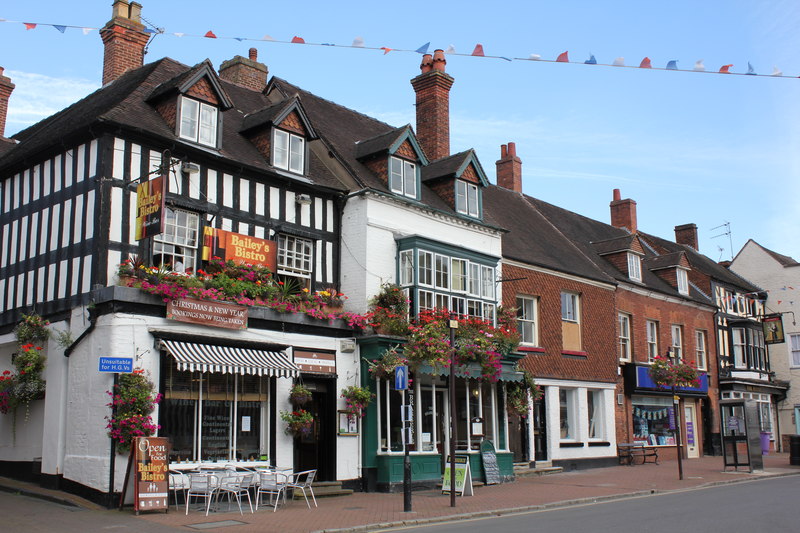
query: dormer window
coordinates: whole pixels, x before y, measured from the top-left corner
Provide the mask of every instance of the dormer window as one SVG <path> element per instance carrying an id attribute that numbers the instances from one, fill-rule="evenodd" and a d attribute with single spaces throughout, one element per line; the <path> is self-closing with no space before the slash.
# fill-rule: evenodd
<path id="1" fill-rule="evenodd" d="M 679 268 L 677 270 L 677 284 L 678 292 L 684 295 L 688 295 L 689 293 L 688 275 L 686 270 Z"/>
<path id="2" fill-rule="evenodd" d="M 275 129 L 273 139 L 273 166 L 297 174 L 304 174 L 305 146 L 305 138 L 282 130 Z"/>
<path id="3" fill-rule="evenodd" d="M 480 217 L 479 196 L 478 185 L 461 180 L 456 180 L 456 212 L 467 215 L 471 217 Z"/>
<path id="4" fill-rule="evenodd" d="M 217 125 L 218 121 L 218 108 L 199 101 L 184 97 L 181 97 L 180 112 L 180 124 L 179 137 L 194 142 L 208 146 L 217 147 L 218 131 Z"/>
<path id="5" fill-rule="evenodd" d="M 390 157 L 390 187 L 391 191 L 401 195 L 416 199 L 417 197 L 417 168 L 415 164 L 411 162 L 394 157 Z"/>
<path id="6" fill-rule="evenodd" d="M 638 255 L 630 252 L 627 254 L 628 270 L 629 279 L 641 282 L 642 278 L 641 273 L 641 257 Z"/>

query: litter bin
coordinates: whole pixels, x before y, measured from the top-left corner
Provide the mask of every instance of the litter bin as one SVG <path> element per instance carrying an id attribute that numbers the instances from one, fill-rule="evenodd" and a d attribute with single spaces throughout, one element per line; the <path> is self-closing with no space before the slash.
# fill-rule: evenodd
<path id="1" fill-rule="evenodd" d="M 790 465 L 800 465 L 800 435 L 793 435 L 789 437 L 790 441 Z"/>
<path id="2" fill-rule="evenodd" d="M 771 433 L 762 431 L 760 434 L 761 447 L 762 451 L 762 455 L 768 455 L 769 451 Z"/>

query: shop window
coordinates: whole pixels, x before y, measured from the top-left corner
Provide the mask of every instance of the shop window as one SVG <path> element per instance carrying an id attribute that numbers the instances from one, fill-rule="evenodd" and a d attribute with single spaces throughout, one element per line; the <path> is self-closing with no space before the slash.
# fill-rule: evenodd
<path id="1" fill-rule="evenodd" d="M 631 350 L 631 316 L 624 313 L 618 313 L 619 327 L 619 355 L 620 361 L 625 362 L 631 361 L 632 357 Z"/>
<path id="2" fill-rule="evenodd" d="M 199 215 L 188 211 L 166 207 L 165 209 L 164 232 L 153 237 L 153 265 L 166 268 L 175 272 L 193 273 L 196 261 L 199 230 Z"/>
<path id="3" fill-rule="evenodd" d="M 650 445 L 675 445 L 675 440 L 669 424 L 670 416 L 670 409 L 674 408 L 670 398 L 660 398 L 638 397 L 634 396 L 632 400 L 632 411 L 634 442 L 640 442 Z"/>
<path id="4" fill-rule="evenodd" d="M 587 407 L 588 429 L 588 439 L 602 440 L 604 436 L 603 398 L 603 392 L 599 390 L 587 390 Z"/>
<path id="5" fill-rule="evenodd" d="M 559 391 L 559 416 L 560 440 L 573 440 L 577 439 L 577 426 L 574 412 L 575 406 L 574 398 L 575 390 L 560 388 Z"/>
<path id="6" fill-rule="evenodd" d="M 162 360 L 161 377 L 161 389 L 163 397 L 159 407 L 160 436 L 170 437 L 172 444 L 170 462 L 189 461 L 211 461 L 254 460 L 267 453 L 268 436 L 262 421 L 266 418 L 268 379 L 261 376 L 180 371 L 172 357 L 163 356 Z"/>

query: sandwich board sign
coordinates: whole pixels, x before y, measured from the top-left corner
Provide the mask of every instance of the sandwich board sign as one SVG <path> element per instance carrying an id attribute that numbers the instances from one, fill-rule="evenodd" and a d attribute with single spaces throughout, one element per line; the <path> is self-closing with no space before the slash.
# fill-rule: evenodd
<path id="1" fill-rule="evenodd" d="M 470 472 L 469 456 L 461 455 L 455 455 L 455 491 L 462 496 L 469 495 L 473 495 L 473 489 Z M 442 494 L 449 494 L 451 488 L 450 457 L 448 456 L 444 471 L 442 482 Z"/>

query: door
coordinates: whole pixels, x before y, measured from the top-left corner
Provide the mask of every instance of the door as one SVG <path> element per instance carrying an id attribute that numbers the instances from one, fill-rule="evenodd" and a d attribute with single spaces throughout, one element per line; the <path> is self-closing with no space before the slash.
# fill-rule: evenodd
<path id="1" fill-rule="evenodd" d="M 317 470 L 317 478 L 321 481 L 330 481 L 335 480 L 336 457 L 335 434 L 336 400 L 334 390 L 335 381 L 331 379 L 319 378 L 304 378 L 303 383 L 312 393 L 312 400 L 303 407 L 314 416 L 314 425 L 310 434 L 295 437 L 294 444 L 295 457 L 294 462 L 294 471 L 301 471 L 313 469 Z"/>
<path id="2" fill-rule="evenodd" d="M 685 427 L 684 425 L 687 456 L 689 458 L 695 458 L 699 457 L 699 451 L 696 412 L 696 406 L 693 404 L 685 404 L 684 407 Z"/>
<path id="3" fill-rule="evenodd" d="M 533 412 L 534 448 L 534 461 L 548 461 L 546 424 L 546 406 L 545 399 L 543 398 L 534 402 Z"/>

